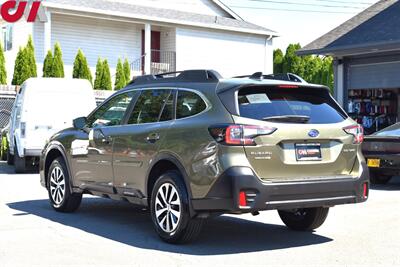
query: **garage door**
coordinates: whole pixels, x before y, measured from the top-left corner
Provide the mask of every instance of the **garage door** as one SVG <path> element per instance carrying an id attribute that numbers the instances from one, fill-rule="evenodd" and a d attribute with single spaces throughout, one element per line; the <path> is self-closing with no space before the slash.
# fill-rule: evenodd
<path id="1" fill-rule="evenodd" d="M 400 61 L 394 61 L 396 62 L 391 62 L 368 64 L 350 65 L 348 75 L 348 79 L 349 83 L 348 88 L 351 89 L 370 89 L 393 88 L 400 88 Z"/>

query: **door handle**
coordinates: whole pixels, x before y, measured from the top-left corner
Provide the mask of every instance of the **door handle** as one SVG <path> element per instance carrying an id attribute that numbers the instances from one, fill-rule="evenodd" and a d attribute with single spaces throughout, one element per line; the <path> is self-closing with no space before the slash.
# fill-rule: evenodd
<path id="1" fill-rule="evenodd" d="M 149 135 L 146 139 L 146 141 L 150 143 L 154 143 L 158 141 L 159 139 L 160 141 L 160 135 L 157 133 L 153 133 Z"/>

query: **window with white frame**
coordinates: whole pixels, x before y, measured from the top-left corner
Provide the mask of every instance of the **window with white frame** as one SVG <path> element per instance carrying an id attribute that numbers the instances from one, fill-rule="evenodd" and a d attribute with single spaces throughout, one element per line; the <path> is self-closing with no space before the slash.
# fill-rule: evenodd
<path id="1" fill-rule="evenodd" d="M 8 51 L 12 49 L 13 45 L 13 25 L 11 24 L 7 24 L 2 27 L 2 31 L 3 47 L 4 51 Z"/>

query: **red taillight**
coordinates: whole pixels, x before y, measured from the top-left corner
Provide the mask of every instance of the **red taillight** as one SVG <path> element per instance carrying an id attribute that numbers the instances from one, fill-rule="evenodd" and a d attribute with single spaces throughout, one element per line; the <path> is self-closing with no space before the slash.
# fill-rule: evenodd
<path id="1" fill-rule="evenodd" d="M 363 197 L 364 199 L 368 198 L 368 185 L 369 184 L 365 183 L 363 185 Z"/>
<path id="2" fill-rule="evenodd" d="M 278 88 L 290 89 L 291 88 L 299 88 L 299 86 L 295 85 L 279 85 Z"/>
<path id="3" fill-rule="evenodd" d="M 360 125 L 356 125 L 352 126 L 349 126 L 342 129 L 348 134 L 350 134 L 354 136 L 354 144 L 360 144 L 363 142 L 364 138 L 364 131 L 362 126 Z"/>
<path id="4" fill-rule="evenodd" d="M 273 127 L 262 126 L 246 125 L 228 125 L 226 126 L 213 126 L 209 128 L 210 133 L 216 141 L 229 145 L 256 145 L 254 138 L 258 136 L 269 135 L 276 131 L 277 129 Z"/>
<path id="5" fill-rule="evenodd" d="M 246 194 L 244 191 L 241 191 L 239 194 L 239 200 L 238 198 L 239 203 L 239 207 L 247 207 Z"/>

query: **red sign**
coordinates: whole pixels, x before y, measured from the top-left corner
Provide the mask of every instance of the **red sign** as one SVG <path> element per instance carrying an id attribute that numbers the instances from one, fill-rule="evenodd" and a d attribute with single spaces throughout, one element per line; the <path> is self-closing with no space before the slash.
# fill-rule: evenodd
<path id="1" fill-rule="evenodd" d="M 6 22 L 13 23 L 19 21 L 23 16 L 28 5 L 28 2 L 32 2 L 30 1 L 19 1 L 18 4 L 16 0 L 11 0 L 9 1 L 5 1 L 1 6 L 1 16 Z M 27 22 L 34 22 L 36 19 L 41 3 L 41 1 L 33 1 L 31 6 L 30 7 L 29 14 L 27 20 Z"/>

